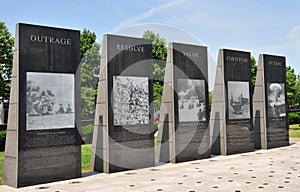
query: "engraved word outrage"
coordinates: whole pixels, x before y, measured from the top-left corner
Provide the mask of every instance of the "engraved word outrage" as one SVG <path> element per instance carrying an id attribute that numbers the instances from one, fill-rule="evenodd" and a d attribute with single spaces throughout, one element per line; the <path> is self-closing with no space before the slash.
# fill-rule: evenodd
<path id="1" fill-rule="evenodd" d="M 53 37 L 47 36 L 34 35 L 30 35 L 30 40 L 34 42 L 45 43 L 53 44 L 70 45 L 72 44 L 71 39 L 62 37 L 62 38 Z"/>

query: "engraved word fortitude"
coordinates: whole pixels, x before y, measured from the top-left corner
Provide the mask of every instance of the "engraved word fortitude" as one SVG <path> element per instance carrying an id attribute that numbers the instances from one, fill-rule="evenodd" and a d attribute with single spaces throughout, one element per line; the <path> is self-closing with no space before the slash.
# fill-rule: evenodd
<path id="1" fill-rule="evenodd" d="M 226 60 L 230 61 L 239 62 L 248 62 L 248 58 L 244 57 L 231 56 L 227 56 L 226 59 Z"/>

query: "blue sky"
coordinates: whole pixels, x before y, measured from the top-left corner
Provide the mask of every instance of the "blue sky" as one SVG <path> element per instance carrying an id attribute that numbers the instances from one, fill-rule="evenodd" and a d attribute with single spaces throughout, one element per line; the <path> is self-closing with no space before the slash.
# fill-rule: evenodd
<path id="1" fill-rule="evenodd" d="M 10 30 L 14 35 L 15 23 L 22 22 L 68 28 L 81 30 L 85 28 L 95 32 L 98 36 L 98 40 L 101 41 L 102 35 L 107 33 L 128 35 L 129 36 L 142 36 L 142 32 L 149 28 L 159 33 L 169 41 L 173 41 L 200 44 L 207 46 L 213 61 L 217 60 L 218 49 L 223 48 L 236 49 L 246 51 L 250 51 L 255 58 L 261 53 L 280 55 L 286 56 L 287 60 L 287 65 L 294 67 L 298 75 L 300 71 L 300 21 L 300 1 L 294 0 L 285 1 L 279 0 L 212 0 L 208 1 L 200 0 L 182 0 L 168 1 L 170 0 L 152 1 L 128 0 L 129 1 L 115 0 L 104 1 L 94 0 L 85 1 L 81 0 L 65 1 L 58 0 L 46 1 L 29 0 L 27 1 L 2 1 L 0 4 L 0 21 L 4 21 Z M 215 65 L 211 64 L 209 68 L 210 81 L 214 81 Z M 137 25 L 139 27 L 131 27 Z"/>

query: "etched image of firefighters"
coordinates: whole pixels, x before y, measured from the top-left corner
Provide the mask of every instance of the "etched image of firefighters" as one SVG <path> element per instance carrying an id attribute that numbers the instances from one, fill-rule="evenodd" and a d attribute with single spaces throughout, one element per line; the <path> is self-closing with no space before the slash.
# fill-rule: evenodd
<path id="1" fill-rule="evenodd" d="M 74 108 L 74 74 L 43 73 L 27 72 L 26 91 L 26 130 L 54 129 L 59 128 L 73 128 L 75 123 Z"/>
<path id="2" fill-rule="evenodd" d="M 286 115 L 286 109 L 285 94 L 285 90 L 284 83 L 267 83 L 267 97 L 268 101 L 267 102 L 268 108 L 267 106 L 268 112 L 268 117 L 274 118 L 279 117 L 285 117 Z"/>
<path id="3" fill-rule="evenodd" d="M 127 125 L 144 124 L 148 124 L 149 120 L 149 100 L 148 77 L 142 77 L 120 76 L 113 76 L 113 105 L 114 121 L 114 125 Z"/>
<path id="4" fill-rule="evenodd" d="M 227 82 L 228 88 L 228 102 L 227 100 L 228 105 L 229 119 L 246 119 L 250 118 L 250 103 L 249 98 L 250 100 L 249 87 L 249 82 L 235 81 L 229 81 Z"/>
<path id="5" fill-rule="evenodd" d="M 178 88 L 177 92 L 178 96 L 178 104 L 179 122 L 189 122 L 204 121 L 206 120 L 205 91 L 205 81 L 203 80 L 187 79 L 178 79 Z"/>

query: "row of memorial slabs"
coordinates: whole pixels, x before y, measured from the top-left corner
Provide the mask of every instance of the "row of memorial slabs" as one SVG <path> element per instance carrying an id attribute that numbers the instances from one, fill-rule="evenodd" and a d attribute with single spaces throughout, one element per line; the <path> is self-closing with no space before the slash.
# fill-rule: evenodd
<path id="1" fill-rule="evenodd" d="M 289 145 L 286 97 L 285 57 L 266 55 L 260 55 L 254 94 L 252 94 L 250 56 L 249 52 L 221 49 L 219 53 L 211 111 L 209 110 L 208 87 L 208 68 L 207 47 L 177 43 L 169 43 L 159 123 L 156 149 L 154 145 L 154 134 L 158 130 L 154 129 L 152 47 L 152 41 L 143 39 L 113 35 L 105 35 L 103 39 L 97 101 L 96 106 L 92 149 L 91 170 L 108 173 L 154 166 L 166 162 L 174 163 L 207 158 L 214 154 L 226 155 L 251 151 L 255 149 L 265 149 Z M 8 125 L 3 174 L 3 184 L 20 187 L 61 180 L 81 177 L 81 141 L 80 130 L 81 126 L 80 91 L 80 31 L 19 23 L 16 28 L 15 47 L 9 110 Z"/>

